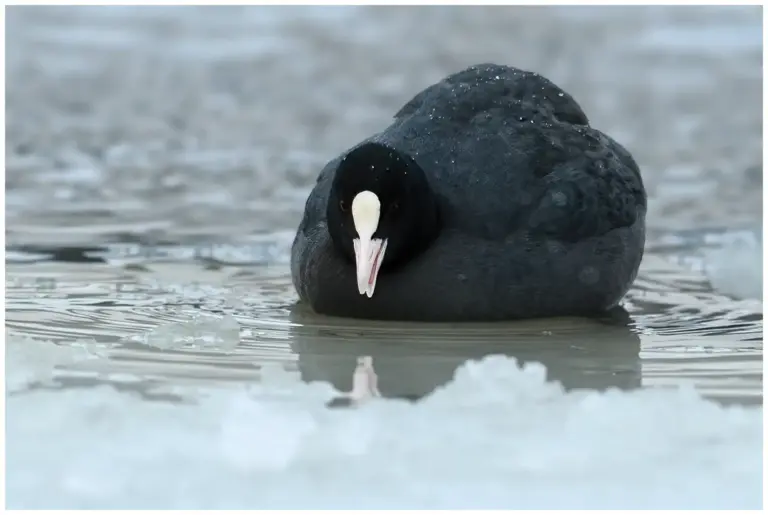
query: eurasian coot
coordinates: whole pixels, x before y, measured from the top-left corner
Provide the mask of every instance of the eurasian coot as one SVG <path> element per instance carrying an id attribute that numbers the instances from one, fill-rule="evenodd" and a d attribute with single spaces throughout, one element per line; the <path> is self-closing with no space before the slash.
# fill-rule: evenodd
<path id="1" fill-rule="evenodd" d="M 635 278 L 644 252 L 646 195 L 638 166 L 626 148 L 592 126 L 575 99 L 541 75 L 507 66 L 481 63 L 452 75 L 420 92 L 395 115 L 394 122 L 382 132 L 371 136 L 325 165 L 309 197 L 291 252 L 292 278 L 300 298 L 320 314 L 373 319 L 432 321 L 485 321 L 552 316 L 595 314 L 617 305 Z"/>

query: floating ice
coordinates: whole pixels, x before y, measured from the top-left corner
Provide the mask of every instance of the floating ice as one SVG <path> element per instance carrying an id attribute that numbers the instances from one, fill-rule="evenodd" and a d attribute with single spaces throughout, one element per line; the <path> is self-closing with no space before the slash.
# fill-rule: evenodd
<path id="1" fill-rule="evenodd" d="M 741 232 L 728 235 L 719 249 L 709 251 L 705 257 L 705 271 L 713 287 L 719 292 L 732 297 L 743 299 L 755 299 L 762 300 L 762 239 L 759 233 L 745 233 Z"/>
<path id="2" fill-rule="evenodd" d="M 182 404 L 152 402 L 106 387 L 82 390 L 28 392 L 7 398 L 7 500 L 9 508 L 130 509 L 321 508 L 690 508 L 760 508 L 762 495 L 762 408 L 726 407 L 704 400 L 691 390 L 649 390 L 630 392 L 566 392 L 556 383 L 546 383 L 543 366 L 528 365 L 521 370 L 512 359 L 492 357 L 460 367 L 453 381 L 418 403 L 372 398 L 351 409 L 329 409 L 325 403 L 336 394 L 326 384 L 294 382 L 287 391 L 284 380 L 277 390 L 268 379 L 249 388 L 211 388 Z"/>
<path id="3" fill-rule="evenodd" d="M 76 345 L 58 345 L 52 342 L 39 340 L 23 336 L 12 335 L 7 330 L 5 336 L 6 344 L 5 348 L 6 358 L 5 376 L 6 392 L 11 393 L 21 390 L 33 383 L 47 383 L 55 377 L 57 367 L 97 357 L 102 348 L 94 342 L 82 342 Z"/>
<path id="4" fill-rule="evenodd" d="M 240 341 L 240 325 L 231 315 L 218 315 L 206 313 L 195 313 L 186 320 L 164 324 L 157 327 L 139 338 L 146 344 L 157 348 L 166 349 L 186 348 L 228 350 L 234 349 Z"/>

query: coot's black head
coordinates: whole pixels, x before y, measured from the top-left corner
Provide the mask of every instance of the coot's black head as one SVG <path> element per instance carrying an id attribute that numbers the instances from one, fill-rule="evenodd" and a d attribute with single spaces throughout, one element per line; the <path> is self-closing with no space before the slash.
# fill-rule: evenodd
<path id="1" fill-rule="evenodd" d="M 341 161 L 334 178 L 327 208 L 328 229 L 336 248 L 356 266 L 359 293 L 372 297 L 380 268 L 383 273 L 402 265 L 426 249 L 434 240 L 440 230 L 437 200 L 430 187 L 424 171 L 413 158 L 395 149 L 380 143 L 365 143 L 351 150 Z"/>

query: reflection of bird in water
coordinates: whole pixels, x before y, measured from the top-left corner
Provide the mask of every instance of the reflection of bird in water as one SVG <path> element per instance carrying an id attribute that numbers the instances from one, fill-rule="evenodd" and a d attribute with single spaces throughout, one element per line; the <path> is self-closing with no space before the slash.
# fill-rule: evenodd
<path id="1" fill-rule="evenodd" d="M 504 355 L 515 358 L 519 363 L 538 362 L 546 366 L 548 380 L 560 382 L 566 389 L 632 389 L 641 386 L 640 338 L 629 326 L 625 311 L 617 310 L 615 317 L 597 320 L 557 319 L 495 324 L 398 324 L 326 317 L 314 314 L 297 306 L 291 312 L 291 348 L 298 356 L 298 366 L 303 382 L 323 381 L 346 393 L 330 404 L 337 406 L 351 406 L 377 396 L 417 400 L 452 380 L 457 369 L 469 360 L 478 360 L 490 355 Z"/>
<path id="2" fill-rule="evenodd" d="M 353 376 L 353 386 L 351 391 L 331 400 L 328 406 L 335 407 L 357 405 L 370 399 L 376 397 L 381 397 L 378 387 L 378 377 L 373 366 L 373 358 L 370 356 L 362 356 L 357 358 L 357 366 L 354 371 Z"/>

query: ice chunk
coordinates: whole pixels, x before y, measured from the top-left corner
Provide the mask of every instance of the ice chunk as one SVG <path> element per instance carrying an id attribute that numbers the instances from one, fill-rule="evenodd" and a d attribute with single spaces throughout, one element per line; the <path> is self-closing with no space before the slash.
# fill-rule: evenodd
<path id="1" fill-rule="evenodd" d="M 7 392 L 13 392 L 21 390 L 32 383 L 39 382 L 46 383 L 55 376 L 56 368 L 87 359 L 97 358 L 103 349 L 93 341 L 83 341 L 68 345 L 58 345 L 50 341 L 40 340 L 24 336 L 18 336 L 6 331 L 5 339 L 6 343 L 5 380 Z"/>
<path id="2" fill-rule="evenodd" d="M 729 235 L 724 241 L 722 247 L 708 251 L 705 257 L 705 272 L 714 289 L 728 296 L 743 299 L 757 299 L 762 301 L 762 238 L 760 233 L 746 233 L 741 232 Z"/>
<path id="3" fill-rule="evenodd" d="M 546 382 L 544 368 L 533 364 L 520 369 L 512 358 L 492 357 L 460 367 L 451 383 L 418 403 L 381 399 L 344 410 L 327 409 L 328 385 L 295 382 L 287 394 L 283 377 L 276 396 L 269 382 L 248 390 L 222 386 L 196 394 L 196 401 L 179 404 L 151 402 L 105 387 L 88 390 L 25 393 L 7 398 L 7 502 L 10 509 L 31 508 L 316 509 L 371 508 L 558 508 L 733 509 L 760 508 L 762 500 L 762 407 L 725 407 L 702 399 L 692 390 L 565 392 L 558 384 Z"/>
<path id="4" fill-rule="evenodd" d="M 220 315 L 205 313 L 198 313 L 188 316 L 186 320 L 160 325 L 143 336 L 144 344 L 163 349 L 189 348 L 200 349 L 232 350 L 240 343 L 240 324 L 230 315 Z"/>

